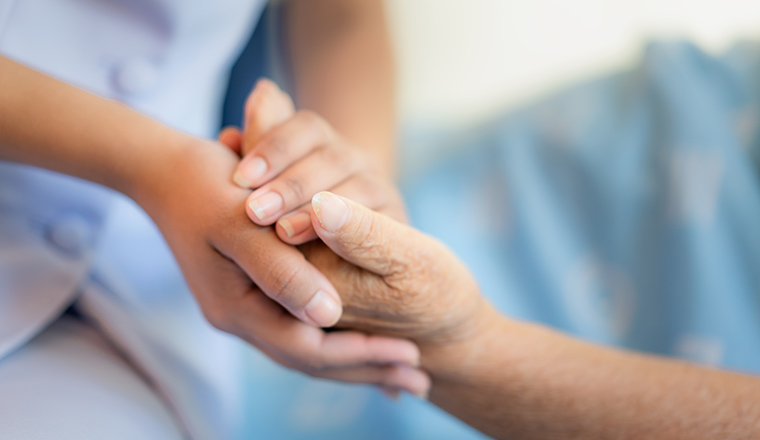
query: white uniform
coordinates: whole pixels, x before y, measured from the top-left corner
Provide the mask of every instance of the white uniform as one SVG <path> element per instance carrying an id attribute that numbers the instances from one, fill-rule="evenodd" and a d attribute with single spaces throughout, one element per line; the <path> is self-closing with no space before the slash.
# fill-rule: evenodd
<path id="1" fill-rule="evenodd" d="M 107 438 L 168 438 L 166 426 L 144 431 L 119 430 L 112 416 L 120 414 L 142 420 L 130 410 L 141 407 L 128 400 L 147 398 L 141 409 L 161 419 L 163 412 L 151 410 L 159 401 L 179 432 L 194 438 L 234 438 L 239 406 L 234 359 L 243 344 L 211 328 L 202 317 L 167 246 L 148 217 L 127 198 L 87 182 L 22 165 L 0 162 L 0 431 L 9 428 L 16 438 L 103 438 L 103 432 L 96 429 L 78 431 L 84 420 L 77 419 L 77 404 L 86 411 L 101 396 L 124 395 L 104 402 L 102 424 L 115 430 Z M 197 136 L 214 136 L 219 121 L 228 72 L 262 10 L 265 0 L 0 0 L 0 54 L 91 92 L 120 101 L 172 127 Z M 63 368 L 73 352 L 94 359 L 79 366 L 106 369 L 120 362 L 139 377 L 119 376 L 118 367 L 108 386 L 120 386 L 135 393 L 108 393 L 74 369 Z M 59 383 L 75 379 L 77 394 L 51 392 L 51 387 L 22 387 L 24 374 L 51 378 L 45 367 L 60 375 Z M 39 409 L 42 399 L 54 408 L 56 399 L 66 402 L 68 411 L 41 412 L 32 431 L 24 421 L 22 400 Z M 99 331 L 98 335 L 67 318 L 52 325 L 73 302 Z M 98 349 L 104 347 L 102 337 L 117 348 L 119 355 Z M 128 384 L 137 377 L 145 389 Z"/>

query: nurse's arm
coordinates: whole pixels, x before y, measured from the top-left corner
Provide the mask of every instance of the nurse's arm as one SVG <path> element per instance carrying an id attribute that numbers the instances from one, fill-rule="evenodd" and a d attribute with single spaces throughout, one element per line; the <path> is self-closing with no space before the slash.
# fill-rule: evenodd
<path id="1" fill-rule="evenodd" d="M 0 57 L 0 159 L 37 166 L 96 182 L 121 192 L 134 199 L 153 218 L 169 244 L 204 314 L 214 326 L 241 337 L 284 365 L 312 374 L 358 382 L 368 382 L 409 387 L 423 392 L 427 386 L 427 377 L 410 366 L 419 362 L 419 350 L 409 341 L 352 332 L 326 333 L 319 327 L 329 327 L 338 321 L 342 311 L 340 297 L 330 282 L 293 247 L 283 243 L 272 229 L 259 227 L 251 223 L 245 214 L 245 203 L 250 191 L 236 186 L 231 178 L 240 158 L 219 143 L 191 137 L 173 130 L 118 103 L 98 97 L 56 80 L 6 58 Z"/>
<path id="2" fill-rule="evenodd" d="M 107 186 L 128 195 L 136 195 L 142 187 L 153 186 L 147 180 L 160 175 L 167 169 L 167 162 L 183 144 L 189 143 L 190 138 L 168 128 L 116 102 L 104 99 L 53 79 L 4 57 L 0 57 L 0 159 L 29 164 L 75 176 Z"/>
<path id="3" fill-rule="evenodd" d="M 481 431 L 496 438 L 523 439 L 760 439 L 760 378 L 707 368 L 670 359 L 587 344 L 538 325 L 513 321 L 493 310 L 478 293 L 478 288 L 468 271 L 443 245 L 421 233 L 355 203 L 327 193 L 319 193 L 313 202 L 312 222 L 322 241 L 353 266 L 312 245 L 306 254 L 342 292 L 346 311 L 340 324 L 413 339 L 422 351 L 422 366 L 432 375 L 430 401 Z"/>

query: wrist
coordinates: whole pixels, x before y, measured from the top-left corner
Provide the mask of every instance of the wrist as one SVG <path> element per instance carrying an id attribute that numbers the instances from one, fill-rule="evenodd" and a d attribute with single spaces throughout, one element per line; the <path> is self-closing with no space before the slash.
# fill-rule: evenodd
<path id="1" fill-rule="evenodd" d="M 143 149 L 143 154 L 139 155 L 138 162 L 133 166 L 125 169 L 120 179 L 122 187 L 117 189 L 132 199 L 150 214 L 154 206 L 160 204 L 169 179 L 171 179 L 180 160 L 200 140 L 171 129 L 161 126 L 150 136 L 147 145 Z"/>
<path id="2" fill-rule="evenodd" d="M 467 383 L 479 368 L 488 363 L 489 358 L 499 347 L 503 342 L 514 338 L 517 330 L 517 323 L 504 318 L 483 299 L 481 310 L 470 319 L 468 324 L 459 331 L 459 336 L 446 343 L 421 346 L 423 367 L 428 370 L 435 381 Z"/>

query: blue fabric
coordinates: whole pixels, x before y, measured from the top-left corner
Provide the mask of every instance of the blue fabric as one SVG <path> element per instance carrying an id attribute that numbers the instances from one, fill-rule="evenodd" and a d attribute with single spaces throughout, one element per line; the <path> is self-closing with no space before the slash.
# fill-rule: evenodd
<path id="1" fill-rule="evenodd" d="M 760 204 L 757 161 L 760 96 L 760 51 L 756 46 L 742 45 L 720 58 L 709 56 L 688 43 L 659 43 L 648 46 L 639 68 L 570 89 L 535 106 L 498 120 L 459 142 L 460 147 L 408 182 L 406 194 L 412 218 L 417 227 L 443 239 L 473 269 L 486 295 L 508 316 L 541 322 L 589 340 L 760 373 Z"/>
<path id="2" fill-rule="evenodd" d="M 244 108 L 247 97 L 252 90 L 257 80 L 263 77 L 272 77 L 274 72 L 271 63 L 270 43 L 268 41 L 270 21 L 267 15 L 272 13 L 272 5 L 267 4 L 245 47 L 231 69 L 222 111 L 221 129 L 227 126 L 243 127 Z"/>

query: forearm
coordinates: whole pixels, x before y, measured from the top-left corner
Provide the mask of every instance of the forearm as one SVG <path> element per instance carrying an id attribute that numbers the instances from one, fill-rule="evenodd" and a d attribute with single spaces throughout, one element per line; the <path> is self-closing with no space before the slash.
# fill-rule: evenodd
<path id="1" fill-rule="evenodd" d="M 393 59 L 385 19 L 382 0 L 290 0 L 287 4 L 285 18 L 288 44 L 294 75 L 295 94 L 299 107 L 310 109 L 325 117 L 337 130 L 359 147 L 365 149 L 385 171 L 392 172 L 394 160 L 395 126 L 395 91 Z"/>
<path id="2" fill-rule="evenodd" d="M 159 167 L 167 167 L 163 154 L 178 146 L 184 140 L 184 136 L 116 102 L 104 99 L 61 82 L 8 59 L 0 57 L 0 118 L 0 159 L 30 164 L 71 175 L 102 184 L 133 197 L 140 195 L 136 183 L 160 175 Z"/>
<path id="3" fill-rule="evenodd" d="M 756 438 L 760 433 L 760 379 L 701 367 L 671 360 L 589 345 L 537 326 L 502 322 L 477 343 L 452 353 L 439 374 L 433 371 L 434 382 L 430 400 L 475 427 L 497 438 L 543 439 L 550 438 L 690 438 Z"/>

